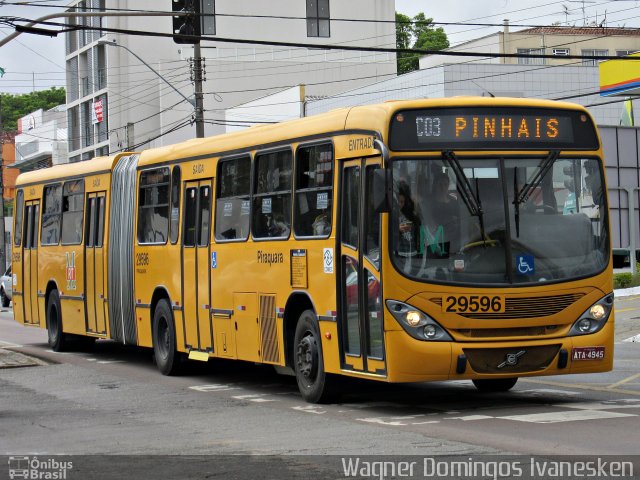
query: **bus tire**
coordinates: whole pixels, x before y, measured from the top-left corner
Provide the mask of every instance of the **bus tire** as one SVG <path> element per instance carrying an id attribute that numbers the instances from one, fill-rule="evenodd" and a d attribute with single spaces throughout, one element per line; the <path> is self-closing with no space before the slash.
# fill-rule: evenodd
<path id="1" fill-rule="evenodd" d="M 0 298 L 2 307 L 7 308 L 5 307 L 9 307 L 10 303 L 10 301 L 8 297 L 6 295 L 4 290 L 5 289 L 0 287 Z"/>
<path id="2" fill-rule="evenodd" d="M 154 356 L 157 367 L 163 375 L 175 375 L 179 372 L 182 362 L 182 358 L 176 347 L 176 338 L 174 321 L 171 308 L 167 299 L 161 299 L 156 306 L 153 319 L 153 344 Z"/>
<path id="3" fill-rule="evenodd" d="M 337 391 L 335 387 L 336 379 L 325 372 L 321 341 L 316 315 L 310 310 L 306 310 L 300 316 L 296 326 L 293 348 L 294 369 L 298 387 L 304 400 L 310 403 L 329 403 L 337 398 Z"/>
<path id="4" fill-rule="evenodd" d="M 478 390 L 484 392 L 504 392 L 508 391 L 515 386 L 518 379 L 517 377 L 513 378 L 487 379 L 476 379 L 472 380 L 473 383 Z"/>
<path id="5" fill-rule="evenodd" d="M 58 291 L 55 289 L 50 292 L 47 304 L 46 315 L 46 319 L 48 335 L 48 343 L 54 352 L 60 352 L 66 350 L 68 343 L 67 335 L 63 333 L 63 326 L 60 302 Z"/>

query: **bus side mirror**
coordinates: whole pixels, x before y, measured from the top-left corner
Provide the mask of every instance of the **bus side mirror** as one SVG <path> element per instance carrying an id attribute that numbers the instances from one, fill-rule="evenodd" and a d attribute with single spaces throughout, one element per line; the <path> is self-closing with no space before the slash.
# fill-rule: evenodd
<path id="1" fill-rule="evenodd" d="M 379 168 L 373 171 L 372 192 L 371 191 L 372 197 L 373 209 L 375 213 L 383 213 L 389 211 L 389 192 L 387 192 L 388 187 L 391 183 L 387 181 L 387 170 Z"/>

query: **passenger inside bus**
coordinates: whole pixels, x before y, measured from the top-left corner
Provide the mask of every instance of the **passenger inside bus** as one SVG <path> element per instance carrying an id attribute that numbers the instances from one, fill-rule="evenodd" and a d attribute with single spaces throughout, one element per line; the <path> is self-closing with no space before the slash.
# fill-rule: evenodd
<path id="1" fill-rule="evenodd" d="M 426 218 L 426 228 L 423 233 L 425 245 L 427 248 L 427 254 L 435 254 L 440 257 L 448 256 L 451 248 L 458 249 L 458 243 L 451 244 L 452 240 L 459 238 L 460 226 L 460 206 L 456 197 L 450 190 L 450 180 L 449 175 L 441 170 L 439 170 L 433 175 L 431 193 L 428 197 L 428 201 L 425 206 Z M 440 242 L 440 247 L 434 250 L 435 243 Z"/>
<path id="2" fill-rule="evenodd" d="M 459 221 L 459 208 L 457 198 L 449 191 L 450 181 L 448 174 L 441 171 L 436 173 L 433 179 L 432 193 L 430 197 L 428 212 L 430 220 L 434 226 L 443 225 L 443 226 L 456 225 Z"/>
<path id="3" fill-rule="evenodd" d="M 399 222 L 398 227 L 399 238 L 398 245 L 398 255 L 405 257 L 411 257 L 417 255 L 419 249 L 418 245 L 420 226 L 421 222 L 415 210 L 415 205 L 411 195 L 411 191 L 409 186 L 406 182 L 401 181 L 398 188 L 398 201 L 399 213 L 398 218 Z"/>

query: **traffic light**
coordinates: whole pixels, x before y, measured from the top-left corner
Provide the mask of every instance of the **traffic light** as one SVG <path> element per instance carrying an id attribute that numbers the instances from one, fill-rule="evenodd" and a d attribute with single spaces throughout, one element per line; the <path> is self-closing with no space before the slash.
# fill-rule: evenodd
<path id="1" fill-rule="evenodd" d="M 199 42 L 199 38 L 201 34 L 200 7 L 200 0 L 172 0 L 172 12 L 178 12 L 185 13 L 187 15 L 173 16 L 173 38 L 175 43 L 184 44 L 194 44 Z M 186 35 L 198 38 L 183 38 L 179 35 Z"/>

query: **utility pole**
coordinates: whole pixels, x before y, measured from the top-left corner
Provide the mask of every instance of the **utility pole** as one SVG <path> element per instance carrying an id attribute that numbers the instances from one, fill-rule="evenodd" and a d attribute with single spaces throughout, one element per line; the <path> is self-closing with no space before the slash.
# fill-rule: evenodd
<path id="1" fill-rule="evenodd" d="M 2 96 L 0 93 L 0 263 L 2 270 L 2 275 L 6 269 L 6 258 L 5 225 L 4 212 L 3 189 L 3 154 L 4 138 L 2 112 Z"/>
<path id="2" fill-rule="evenodd" d="M 202 86 L 204 79 L 204 60 L 201 56 L 200 42 L 194 44 L 194 56 L 192 70 L 192 81 L 194 82 L 195 114 L 196 138 L 204 138 L 204 117 L 203 90 Z"/>

